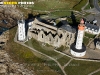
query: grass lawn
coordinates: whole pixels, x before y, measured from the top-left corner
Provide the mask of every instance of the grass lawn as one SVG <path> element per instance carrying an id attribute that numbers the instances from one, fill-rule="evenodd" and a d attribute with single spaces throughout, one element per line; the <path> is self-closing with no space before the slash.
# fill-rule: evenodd
<path id="1" fill-rule="evenodd" d="M 92 75 L 100 75 L 100 71 L 94 74 Z"/>
<path id="2" fill-rule="evenodd" d="M 83 39 L 83 43 L 84 43 L 86 47 L 89 42 L 89 38 L 85 37 Z"/>
<path id="3" fill-rule="evenodd" d="M 27 45 L 43 53 L 54 58 L 56 57 L 54 56 L 59 56 L 60 54 L 52 50 L 45 49 L 42 47 L 40 45 L 38 41 L 32 38 L 33 39 L 31 39 L 25 43 Z"/>
<path id="4" fill-rule="evenodd" d="M 31 8 L 34 10 L 43 10 L 43 11 L 47 10 L 51 11 L 56 10 L 61 10 L 67 8 L 65 9 L 69 9 L 69 7 L 67 7 L 68 3 L 54 0 L 49 1 L 49 0 L 48 1 L 46 0 L 44 1 L 35 1 L 34 7 Z"/>
<path id="5" fill-rule="evenodd" d="M 68 47 L 62 46 L 56 49 L 57 50 L 61 52 L 62 52 L 66 50 L 70 48 Z"/>
<path id="6" fill-rule="evenodd" d="M 31 9 L 38 10 L 52 10 L 50 11 L 57 10 L 66 10 L 70 9 L 80 1 L 80 0 L 75 1 L 77 0 L 70 1 L 70 0 L 63 1 L 65 0 L 49 0 L 51 1 L 47 0 L 41 1 L 43 0 L 39 1 L 41 0 L 34 0 L 34 4 L 35 3 L 33 8 Z"/>
<path id="7" fill-rule="evenodd" d="M 63 66 L 71 59 L 69 57 L 65 56 L 64 56 L 61 58 L 56 60 Z"/>
<path id="8" fill-rule="evenodd" d="M 56 49 L 57 50 L 61 52 L 65 50 L 64 46 L 62 46 Z"/>
<path id="9" fill-rule="evenodd" d="M 93 9 L 94 8 L 93 1 L 94 0 L 89 0 L 90 5 Z"/>
<path id="10" fill-rule="evenodd" d="M 100 68 L 100 62 L 97 62 L 85 61 L 73 60 L 65 69 L 65 70 L 68 75 L 87 75 L 93 71 L 94 71 Z"/>
<path id="11" fill-rule="evenodd" d="M 86 4 L 88 0 L 81 0 L 78 4 L 73 7 L 73 9 L 80 11 L 81 11 L 81 9 L 84 5 L 85 7 L 85 3 Z"/>
<path id="12" fill-rule="evenodd" d="M 22 0 L 22 1 L 33 1 L 34 2 L 34 5 L 32 7 L 29 7 L 30 9 L 24 9 L 27 10 L 27 13 L 28 11 L 32 11 L 34 15 L 37 15 L 39 12 L 41 15 L 42 13 L 46 13 L 47 14 L 48 12 L 45 12 L 45 11 L 49 11 L 49 13 L 51 13 L 52 15 L 54 15 L 54 18 L 56 15 L 57 17 L 62 17 L 62 16 L 70 16 L 70 11 L 67 10 L 72 10 L 74 5 L 75 6 L 76 4 L 79 3 L 80 0 L 73 0 L 73 1 L 70 1 L 70 0 Z M 55 12 L 55 10 L 59 10 L 60 12 Z M 21 0 L 15 0 L 15 1 L 21 1 Z M 19 9 L 23 10 L 23 9 L 21 9 L 21 7 Z M 64 11 L 61 11 L 64 10 Z M 13 0 L 12 0 L 13 1 Z M 30 10 L 31 9 L 31 10 Z"/>
<path id="13" fill-rule="evenodd" d="M 7 44 L 8 45 L 6 50 L 9 54 L 11 58 L 12 58 L 14 62 L 23 63 L 27 64 L 28 65 L 24 66 L 30 70 L 34 70 L 35 71 L 35 75 L 48 75 L 46 74 L 51 75 L 59 75 L 59 74 L 63 75 L 59 67 L 60 66 L 55 66 L 51 64 L 53 64 L 58 65 L 53 61 L 49 61 L 51 62 L 42 59 L 35 56 L 31 50 L 19 44 L 14 42 L 14 38 L 16 31 L 17 27 L 16 27 L 12 29 L 10 29 L 9 33 L 10 31 L 9 36 L 10 34 L 9 39 L 9 40 Z M 49 65 L 44 65 L 44 64 L 48 64 Z M 47 66 L 50 65 L 52 66 Z M 48 57 L 47 59 L 49 59 Z"/>
<path id="14" fill-rule="evenodd" d="M 34 4 L 32 8 L 34 10 L 44 10 L 42 11 L 48 10 L 52 10 L 50 11 L 55 10 L 66 10 L 70 9 L 80 1 L 81 0 L 72 0 L 74 1 L 66 0 L 13 0 L 16 1 L 33 1 L 34 3 Z"/>
<path id="15" fill-rule="evenodd" d="M 85 10 L 90 9 L 90 4 L 88 4 L 85 9 Z"/>
<path id="16" fill-rule="evenodd" d="M 100 1 L 100 0 L 98 0 L 99 2 L 98 4 L 100 5 Z"/>
<path id="17" fill-rule="evenodd" d="M 71 11 L 61 11 L 57 12 L 51 12 L 51 14 L 59 17 L 68 16 L 72 15 L 71 14 Z"/>
<path id="18" fill-rule="evenodd" d="M 95 38 L 96 35 L 91 34 L 86 32 L 85 35 L 86 37 L 91 38 Z"/>

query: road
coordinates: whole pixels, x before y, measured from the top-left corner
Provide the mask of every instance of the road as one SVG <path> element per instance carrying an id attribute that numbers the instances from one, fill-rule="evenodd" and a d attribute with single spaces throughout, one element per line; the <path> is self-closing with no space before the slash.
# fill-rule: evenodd
<path id="1" fill-rule="evenodd" d="M 100 12 L 99 3 L 98 5 L 98 0 L 93 0 L 93 4 L 96 9 Z"/>

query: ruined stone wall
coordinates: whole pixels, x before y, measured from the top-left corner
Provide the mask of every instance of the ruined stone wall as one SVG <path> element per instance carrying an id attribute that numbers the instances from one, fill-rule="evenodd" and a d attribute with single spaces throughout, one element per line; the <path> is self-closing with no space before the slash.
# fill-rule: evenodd
<path id="1" fill-rule="evenodd" d="M 99 49 L 100 49 L 100 41 L 97 41 L 96 44 L 96 48 Z"/>
<path id="2" fill-rule="evenodd" d="M 60 47 L 61 45 L 65 46 L 70 47 L 70 46 L 74 41 L 75 33 L 72 33 L 60 28 L 58 30 L 55 26 L 55 28 L 53 27 L 52 29 L 50 25 L 50 29 L 49 26 L 46 26 L 45 28 L 44 23 L 39 22 L 36 20 L 33 24 L 31 28 L 32 29 L 29 29 L 28 33 L 28 37 L 30 37 L 42 42 L 47 43 L 50 45 L 57 47 Z"/>

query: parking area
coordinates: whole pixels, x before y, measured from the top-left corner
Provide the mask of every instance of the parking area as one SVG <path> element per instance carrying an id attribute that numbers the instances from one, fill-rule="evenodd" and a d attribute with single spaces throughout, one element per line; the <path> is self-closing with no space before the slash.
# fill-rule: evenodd
<path id="1" fill-rule="evenodd" d="M 90 21 L 97 20 L 97 25 L 100 26 L 100 14 L 96 14 L 96 15 L 91 14 L 86 17 L 87 21 Z"/>

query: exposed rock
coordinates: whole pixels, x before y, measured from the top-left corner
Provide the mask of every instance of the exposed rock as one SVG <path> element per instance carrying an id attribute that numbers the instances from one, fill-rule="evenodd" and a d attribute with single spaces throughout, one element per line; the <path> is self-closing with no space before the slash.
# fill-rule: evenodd
<path id="1" fill-rule="evenodd" d="M 0 19 L 1 21 L 6 20 L 7 24 L 6 24 L 3 22 L 0 23 L 1 28 L 2 27 L 5 27 L 10 28 L 16 25 L 17 25 L 17 20 L 21 18 L 21 16 L 22 12 L 21 12 L 17 9 L 14 7 L 10 7 L 2 5 L 0 5 Z"/>
<path id="2" fill-rule="evenodd" d="M 0 50 L 0 75 L 34 75 L 33 72 L 34 71 L 30 71 L 27 69 L 25 69 L 23 64 L 15 63 L 12 61 L 6 51 L 2 50 Z"/>
<path id="3" fill-rule="evenodd" d="M 7 67 L 5 64 L 0 64 L 0 73 L 6 73 Z"/>
<path id="4" fill-rule="evenodd" d="M 0 8 L 0 13 L 1 13 L 5 10 L 3 8 Z"/>
<path id="5" fill-rule="evenodd" d="M 31 70 L 25 69 L 25 68 L 23 64 L 15 63 L 13 62 L 11 58 L 10 58 L 8 54 L 5 50 L 1 50 L 2 48 L 0 50 L 0 75 L 33 75 L 34 73 L 34 71 L 29 71 Z M 17 26 L 17 21 L 21 16 L 20 17 L 21 13 L 21 12 L 15 8 L 13 7 L 5 7 L 4 5 L 0 5 L 0 24 L 1 30 L 2 32 L 2 27 L 10 28 L 15 26 L 16 24 Z M 9 40 L 9 30 L 7 30 L 3 32 L 0 36 L 0 48 L 2 45 L 2 47 L 6 45 L 7 40 Z M 0 0 L 1 1 L 8 1 L 6 0 Z M 8 23 L 3 22 L 5 21 Z"/>

